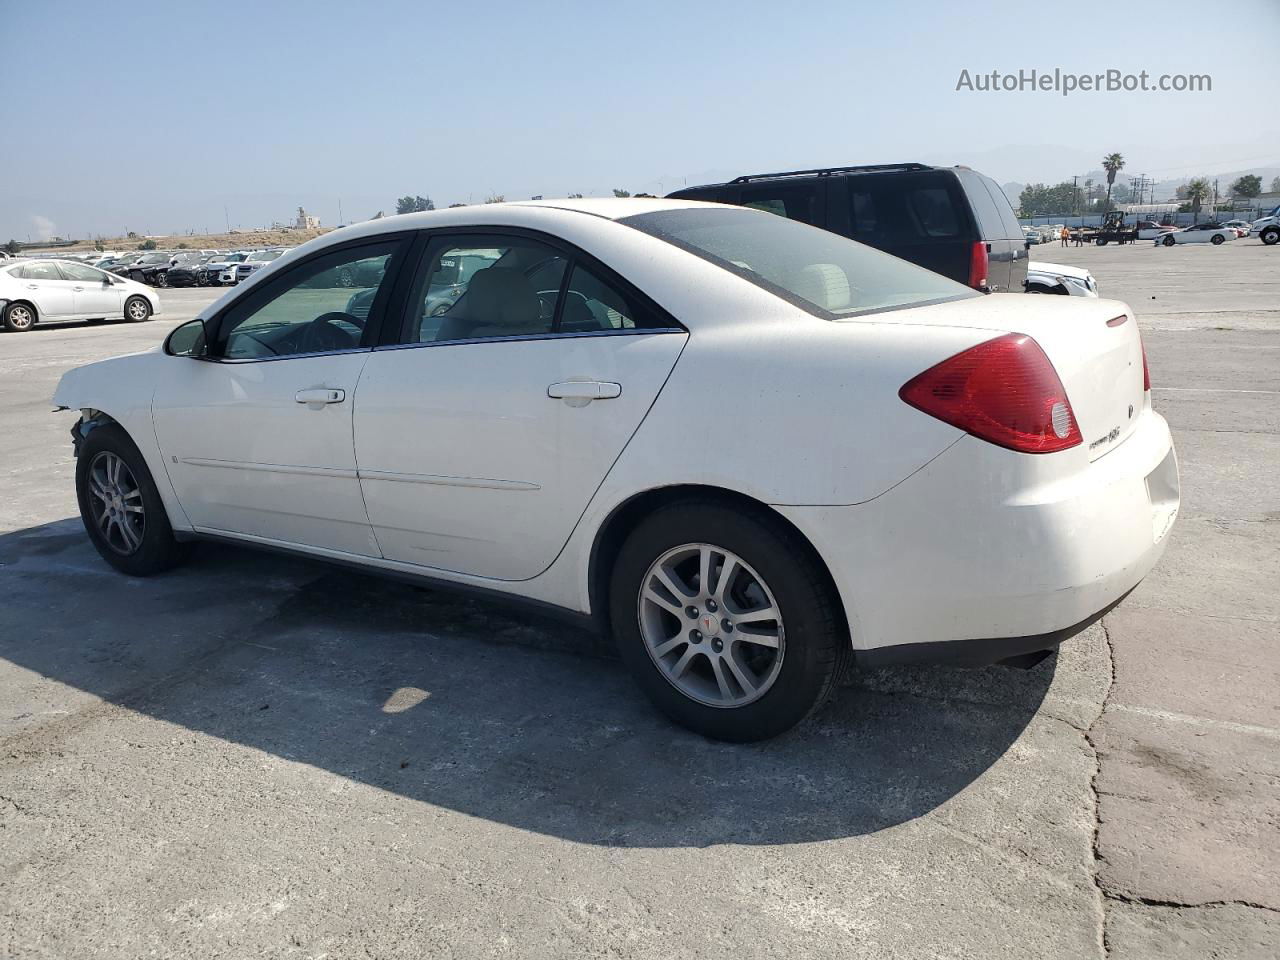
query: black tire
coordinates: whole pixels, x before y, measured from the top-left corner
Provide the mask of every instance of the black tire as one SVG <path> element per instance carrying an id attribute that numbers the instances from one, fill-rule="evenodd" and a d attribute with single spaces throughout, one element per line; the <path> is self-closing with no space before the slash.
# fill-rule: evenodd
<path id="1" fill-rule="evenodd" d="M 782 523 L 766 515 L 748 513 L 716 500 L 690 499 L 659 508 L 632 531 L 617 555 L 610 583 L 609 608 L 613 634 L 623 661 L 650 700 L 673 721 L 709 738 L 734 742 L 758 741 L 779 735 L 805 719 L 826 701 L 853 656 L 837 597 L 827 574 L 804 543 Z M 640 592 L 652 564 L 674 547 L 706 543 L 734 552 L 768 584 L 785 625 L 780 667 L 762 696 L 741 706 L 711 706 L 698 701 L 676 687 L 656 665 L 647 648 L 639 618 Z"/>
<path id="2" fill-rule="evenodd" d="M 123 312 L 124 317 L 127 321 L 136 323 L 145 322 L 151 318 L 152 314 L 151 305 L 147 299 L 140 295 L 132 295 L 125 301 Z"/>
<path id="3" fill-rule="evenodd" d="M 185 545 L 176 541 L 156 485 L 141 453 L 125 431 L 117 424 L 105 424 L 92 430 L 82 443 L 76 465 L 77 498 L 84 526 L 91 541 L 104 560 L 121 572 L 134 576 L 148 576 L 171 568 L 186 557 Z M 91 492 L 91 473 L 101 461 L 97 458 L 104 454 L 111 454 L 123 461 L 139 494 L 131 503 L 141 502 L 142 510 L 140 526 L 131 526 L 136 522 L 126 518 L 140 542 L 132 549 L 119 533 L 112 533 L 112 525 L 108 522 L 105 533 L 100 518 L 104 501 Z"/>
<path id="4" fill-rule="evenodd" d="M 20 302 L 10 302 L 3 310 L 3 327 L 10 332 L 26 332 L 37 322 L 37 311 L 31 304 Z"/>
<path id="5" fill-rule="evenodd" d="M 1266 245 L 1274 245 L 1280 242 L 1280 226 L 1273 226 L 1265 227 L 1259 234 L 1262 243 Z"/>
<path id="6" fill-rule="evenodd" d="M 1171 236 L 1167 236 L 1162 239 L 1162 245 L 1167 247 L 1171 247 L 1176 244 L 1176 240 Z"/>
<path id="7" fill-rule="evenodd" d="M 153 275 L 153 280 L 152 285 L 156 287 L 166 287 L 168 282 L 166 271 L 156 271 Z"/>
<path id="8" fill-rule="evenodd" d="M 1096 245 L 1100 247 L 1107 245 L 1108 241 L 1107 238 L 1099 237 L 1096 241 Z"/>
<path id="9" fill-rule="evenodd" d="M 1221 234 L 1216 234 L 1210 239 L 1211 245 L 1220 245 L 1225 242 L 1225 238 Z"/>

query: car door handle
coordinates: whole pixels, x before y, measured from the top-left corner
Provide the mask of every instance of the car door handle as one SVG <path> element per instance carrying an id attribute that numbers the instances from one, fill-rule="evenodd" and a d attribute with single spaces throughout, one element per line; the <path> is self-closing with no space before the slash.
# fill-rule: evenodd
<path id="1" fill-rule="evenodd" d="M 303 404 L 313 405 L 317 408 L 324 405 L 343 402 L 345 398 L 345 390 L 333 388 L 311 388 L 298 391 L 295 395 L 295 402 Z"/>
<path id="2" fill-rule="evenodd" d="M 35 290 L 39 289 L 39 285 L 34 283 L 30 283 L 26 285 L 28 289 Z"/>
<path id="3" fill-rule="evenodd" d="M 616 398 L 620 396 L 622 391 L 621 385 L 615 382 L 587 380 L 573 380 L 554 383 L 547 387 L 547 397 L 569 401 L 587 401 Z"/>
<path id="4" fill-rule="evenodd" d="M 84 288 L 81 286 L 75 286 L 71 289 L 76 292 L 83 292 Z"/>

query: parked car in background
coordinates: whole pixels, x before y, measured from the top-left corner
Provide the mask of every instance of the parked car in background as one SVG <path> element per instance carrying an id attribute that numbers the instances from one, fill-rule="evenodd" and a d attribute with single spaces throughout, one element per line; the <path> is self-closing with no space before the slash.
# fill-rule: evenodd
<path id="1" fill-rule="evenodd" d="M 1183 229 L 1169 232 L 1154 240 L 1155 245 L 1172 246 L 1178 244 L 1201 243 L 1210 243 L 1214 245 L 1220 245 L 1225 242 L 1237 240 L 1237 234 L 1235 230 L 1216 223 L 1201 223 Z"/>
<path id="2" fill-rule="evenodd" d="M 244 260 L 234 266 L 234 283 L 241 283 L 255 272 L 281 256 L 288 251 L 285 249 L 273 249 L 254 252 Z"/>
<path id="3" fill-rule="evenodd" d="M 1251 225 L 1248 221 L 1235 219 L 1222 223 L 1223 227 L 1235 230 L 1238 238 L 1243 238 L 1248 236 Z"/>
<path id="4" fill-rule="evenodd" d="M 1152 240 L 1161 237 L 1166 233 L 1171 232 L 1177 229 L 1175 226 L 1162 224 L 1157 221 L 1149 220 L 1141 220 L 1137 221 L 1138 240 Z"/>
<path id="5" fill-rule="evenodd" d="M 369 221 L 311 242 L 264 268 L 151 351 L 89 364 L 64 374 L 53 402 L 78 413 L 75 483 L 86 534 L 107 563 L 132 576 L 158 573 L 182 560 L 181 539 L 206 537 L 294 552 L 422 582 L 476 588 L 563 608 L 609 631 L 640 687 L 672 719 L 706 736 L 743 742 L 779 734 L 815 711 L 849 666 L 932 660 L 968 664 L 1041 657 L 1117 604 L 1157 563 L 1179 509 L 1178 467 L 1167 422 L 1153 409 L 1138 326 L 1127 306 L 1110 301 L 990 296 L 844 237 L 778 216 L 720 205 L 630 198 L 473 206 Z M 427 292 L 459 257 L 496 250 L 443 315 L 430 317 Z M 378 289 L 366 321 L 346 313 L 342 268 Z M 918 222 L 960 226 L 955 205 Z"/>
<path id="6" fill-rule="evenodd" d="M 24 332 L 39 322 L 48 321 L 125 319 L 134 322 L 143 322 L 161 311 L 158 297 L 150 287 L 114 275 L 83 263 L 54 259 L 7 260 L 0 267 L 0 320 L 7 331 Z"/>
<path id="7" fill-rule="evenodd" d="M 817 226 L 877 248 L 985 292 L 1022 292 L 1026 280 L 1028 261 L 1026 238 L 1007 198 L 994 180 L 966 167 L 933 167 L 918 162 L 816 169 L 745 176 L 726 183 L 692 187 L 673 192 L 669 197 L 733 204 L 758 209 Z"/>
<path id="8" fill-rule="evenodd" d="M 121 276 L 125 276 L 136 282 L 145 283 L 151 286 L 164 286 L 171 256 L 168 252 L 150 252 L 142 255 L 131 262 L 121 263 L 109 268 L 111 272 Z"/>
<path id="9" fill-rule="evenodd" d="M 1036 261 L 1031 261 L 1028 270 L 1025 292 L 1032 293 L 1096 297 L 1100 296 L 1096 280 L 1086 268 Z"/>
<path id="10" fill-rule="evenodd" d="M 229 285 L 235 283 L 234 272 L 235 266 L 249 257 L 249 251 L 237 251 L 235 252 L 218 254 L 212 257 L 206 266 L 209 285 Z"/>
<path id="11" fill-rule="evenodd" d="M 193 254 L 180 259 L 170 267 L 167 274 L 167 285 L 173 287 L 189 287 L 210 285 L 210 272 L 209 265 L 215 259 L 213 254 Z"/>

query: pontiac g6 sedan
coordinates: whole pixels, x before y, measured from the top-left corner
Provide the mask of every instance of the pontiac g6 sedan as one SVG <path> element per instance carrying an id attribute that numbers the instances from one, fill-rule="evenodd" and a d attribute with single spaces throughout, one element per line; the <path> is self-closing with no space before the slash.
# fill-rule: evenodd
<path id="1" fill-rule="evenodd" d="M 1168 426 L 1153 408 L 1137 321 L 1125 305 L 1108 300 L 983 294 L 869 247 L 769 213 L 697 202 L 631 199 L 486 205 L 388 218 L 337 231 L 285 254 L 169 336 L 162 349 L 92 364 L 65 374 L 54 402 L 82 413 L 75 429 L 77 493 L 87 533 L 105 560 L 128 575 L 153 574 L 178 562 L 189 539 L 217 539 L 305 554 L 367 569 L 503 594 L 584 615 L 610 631 L 642 690 L 673 719 L 710 737 L 745 741 L 779 734 L 818 708 L 846 666 L 937 660 L 970 665 L 1037 656 L 1094 621 L 1129 592 L 1158 560 L 1179 505 L 1178 471 Z M 442 311 L 431 293 L 446 282 L 463 287 Z"/>

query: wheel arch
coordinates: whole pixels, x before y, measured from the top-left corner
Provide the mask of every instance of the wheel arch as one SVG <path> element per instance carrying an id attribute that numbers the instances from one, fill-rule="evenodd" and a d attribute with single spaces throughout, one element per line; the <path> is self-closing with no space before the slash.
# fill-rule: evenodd
<path id="1" fill-rule="evenodd" d="M 617 556 L 627 537 L 643 518 L 662 506 L 680 501 L 695 500 L 709 501 L 732 506 L 764 521 L 794 540 L 821 572 L 826 587 L 835 599 L 835 607 L 840 617 L 840 627 L 847 641 L 849 636 L 849 621 L 844 599 L 826 562 L 810 540 L 793 522 L 766 503 L 746 494 L 718 486 L 694 484 L 676 484 L 648 489 L 631 495 L 613 508 L 596 530 L 588 560 L 588 596 L 592 618 L 603 633 L 609 636 L 611 627 L 608 603 L 609 584 Z"/>

